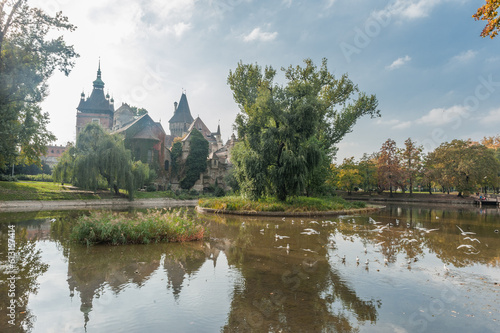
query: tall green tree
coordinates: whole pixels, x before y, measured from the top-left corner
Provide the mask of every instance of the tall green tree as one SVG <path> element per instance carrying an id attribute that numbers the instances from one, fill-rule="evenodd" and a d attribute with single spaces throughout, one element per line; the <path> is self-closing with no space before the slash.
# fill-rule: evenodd
<path id="1" fill-rule="evenodd" d="M 377 171 L 376 162 L 378 158 L 377 154 L 368 155 L 365 153 L 358 163 L 358 167 L 359 173 L 361 177 L 361 183 L 360 185 L 363 189 L 371 194 L 372 190 L 377 187 Z"/>
<path id="2" fill-rule="evenodd" d="M 56 69 L 68 75 L 74 64 L 74 60 L 77 56 L 72 46 L 67 45 L 62 37 L 52 38 L 58 30 L 74 31 L 75 27 L 69 23 L 67 18 L 59 12 L 53 18 L 37 8 L 29 7 L 27 0 L 0 0 L 0 138 L 0 167 L 12 164 L 19 155 L 22 163 L 30 164 L 35 163 L 40 165 L 40 154 L 45 153 L 46 145 L 56 138 L 46 129 L 49 119 L 48 113 L 42 111 L 39 104 L 48 94 L 47 81 Z"/>
<path id="3" fill-rule="evenodd" d="M 235 125 L 240 140 L 232 154 L 237 179 L 240 183 L 242 194 L 255 199 L 265 195 L 275 196 L 280 200 L 284 200 L 291 195 L 303 194 L 308 184 L 312 184 L 322 175 L 326 175 L 328 166 L 336 151 L 336 145 L 353 127 L 357 120 L 364 115 L 379 116 L 375 95 L 367 96 L 345 75 L 338 79 L 328 70 L 326 58 L 319 69 L 307 58 L 302 66 L 283 68 L 286 84 L 282 85 L 275 83 L 276 70 L 267 66 L 263 69 L 258 64 L 244 64 L 240 62 L 235 70 L 229 73 L 228 82 L 240 111 L 236 118 Z M 323 167 L 325 172 L 316 172 Z"/>
<path id="4" fill-rule="evenodd" d="M 181 188 L 185 189 L 189 189 L 193 187 L 196 181 L 200 179 L 200 175 L 207 170 L 207 160 L 209 152 L 209 144 L 207 140 L 203 137 L 203 134 L 196 129 L 193 129 L 190 134 L 189 143 L 189 153 L 187 157 L 185 162 L 184 173 L 180 180 L 180 184 Z"/>

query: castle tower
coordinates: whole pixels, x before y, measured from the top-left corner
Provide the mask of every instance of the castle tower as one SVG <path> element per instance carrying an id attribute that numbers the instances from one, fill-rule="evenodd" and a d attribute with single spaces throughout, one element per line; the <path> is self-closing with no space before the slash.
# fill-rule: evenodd
<path id="1" fill-rule="evenodd" d="M 109 98 L 109 94 L 104 95 L 104 83 L 101 78 L 100 60 L 99 63 L 96 80 L 93 83 L 93 90 L 90 96 L 85 100 L 85 95 L 82 91 L 80 102 L 77 108 L 76 131 L 77 138 L 81 130 L 89 123 L 97 123 L 107 130 L 111 130 L 113 125 L 114 104 L 114 100 Z"/>
<path id="2" fill-rule="evenodd" d="M 187 100 L 186 94 L 183 92 L 180 99 L 179 103 L 174 102 L 174 114 L 169 121 L 169 127 L 171 135 L 175 137 L 182 137 L 188 130 L 190 126 L 194 120 L 191 114 L 189 106 Z"/>

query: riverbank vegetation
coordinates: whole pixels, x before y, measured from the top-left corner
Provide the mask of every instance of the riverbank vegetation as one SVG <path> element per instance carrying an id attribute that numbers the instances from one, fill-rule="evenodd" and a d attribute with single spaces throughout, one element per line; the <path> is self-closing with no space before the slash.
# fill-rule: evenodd
<path id="1" fill-rule="evenodd" d="M 93 211 L 88 215 L 80 216 L 72 230 L 71 234 L 71 238 L 80 243 L 89 245 L 98 244 L 110 244 L 114 245 L 125 244 L 143 244 L 163 242 L 181 242 L 199 240 L 203 239 L 205 232 L 205 228 L 188 215 L 187 209 L 183 209 L 174 211 L 164 209 L 160 210 L 149 210 L 145 213 L 141 212 L 127 214 L 108 211 Z"/>
<path id="2" fill-rule="evenodd" d="M 199 206 L 205 208 L 230 211 L 249 211 L 302 212 L 329 211 L 354 209 L 355 208 L 363 208 L 367 205 L 363 202 L 349 202 L 340 197 L 327 197 L 321 198 L 299 197 L 289 197 L 285 202 L 273 197 L 260 198 L 259 200 L 255 200 L 245 199 L 239 196 L 227 196 L 222 198 L 203 198 L 199 200 Z"/>
<path id="3" fill-rule="evenodd" d="M 391 194 L 397 190 L 404 193 L 408 190 L 411 196 L 414 190 L 425 191 L 431 195 L 438 188 L 444 193 L 456 192 L 458 196 L 465 196 L 478 192 L 484 193 L 493 192 L 500 193 L 500 136 L 485 138 L 478 143 L 471 140 L 455 140 L 443 143 L 431 152 L 424 154 L 423 147 L 418 145 L 409 138 L 405 142 L 403 148 L 398 148 L 394 140 L 389 139 L 384 143 L 379 151 L 370 155 L 366 154 L 357 162 L 352 158 L 347 158 L 339 165 L 332 164 L 328 182 L 331 186 L 347 191 L 350 195 L 353 191 L 374 192 L 380 193 L 387 191 Z"/>

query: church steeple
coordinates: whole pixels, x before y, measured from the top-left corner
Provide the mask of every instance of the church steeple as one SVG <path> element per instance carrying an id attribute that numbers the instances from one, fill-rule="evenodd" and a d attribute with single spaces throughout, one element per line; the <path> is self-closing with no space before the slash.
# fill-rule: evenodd
<path id="1" fill-rule="evenodd" d="M 100 60 L 99 58 L 98 72 L 97 70 L 97 77 L 95 81 L 93 81 L 93 85 L 94 89 L 103 89 L 105 84 L 104 83 L 101 78 Z"/>

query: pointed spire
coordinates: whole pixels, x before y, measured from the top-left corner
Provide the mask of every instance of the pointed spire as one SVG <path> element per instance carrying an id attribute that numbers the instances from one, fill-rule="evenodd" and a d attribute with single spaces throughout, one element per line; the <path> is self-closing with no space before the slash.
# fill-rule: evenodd
<path id="1" fill-rule="evenodd" d="M 101 78 L 100 60 L 100 58 L 99 57 L 99 62 L 98 66 L 97 77 L 95 81 L 93 83 L 94 88 L 97 89 L 103 89 L 105 84 L 104 83 Z"/>
<path id="2" fill-rule="evenodd" d="M 220 119 L 219 121 L 216 134 L 219 135 L 221 135 L 220 128 Z"/>

